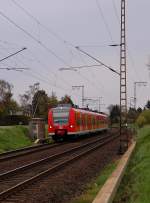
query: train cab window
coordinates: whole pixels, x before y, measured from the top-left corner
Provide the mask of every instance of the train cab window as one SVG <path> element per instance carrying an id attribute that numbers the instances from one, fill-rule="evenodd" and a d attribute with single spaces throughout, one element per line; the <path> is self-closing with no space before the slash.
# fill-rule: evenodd
<path id="1" fill-rule="evenodd" d="M 62 109 L 60 108 L 58 109 L 53 109 L 53 118 L 54 124 L 59 124 L 60 125 L 67 124 L 69 119 L 69 108 Z"/>

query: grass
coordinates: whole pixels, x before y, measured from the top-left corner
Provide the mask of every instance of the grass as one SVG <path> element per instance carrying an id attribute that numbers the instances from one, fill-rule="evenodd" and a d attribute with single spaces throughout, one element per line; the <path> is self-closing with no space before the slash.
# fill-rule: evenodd
<path id="1" fill-rule="evenodd" d="M 109 176 L 113 171 L 116 168 L 117 162 L 115 162 L 111 164 L 104 168 L 104 169 L 100 174 L 97 179 L 93 181 L 88 185 L 87 186 L 87 191 L 78 198 L 72 201 L 72 203 L 90 203 L 92 202 L 99 191 L 100 189 L 103 185 Z"/>
<path id="2" fill-rule="evenodd" d="M 12 150 L 23 147 L 28 146 L 32 144 L 32 142 L 27 135 L 28 133 L 28 128 L 23 126 L 8 126 L 4 127 L 0 127 L 0 153 L 2 153 L 6 151 Z"/>
<path id="3" fill-rule="evenodd" d="M 150 203 L 150 171 L 150 126 L 145 126 L 145 127 L 139 130 L 138 132 L 137 141 L 137 145 L 134 153 L 128 167 L 120 187 L 118 192 L 115 198 L 114 203 Z"/>

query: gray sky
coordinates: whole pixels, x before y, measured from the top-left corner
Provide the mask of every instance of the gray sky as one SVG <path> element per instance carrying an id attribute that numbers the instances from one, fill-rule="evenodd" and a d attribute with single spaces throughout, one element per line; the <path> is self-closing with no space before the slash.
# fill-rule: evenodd
<path id="1" fill-rule="evenodd" d="M 39 0 L 14 0 L 35 17 L 44 25 L 50 29 L 48 33 L 41 25 L 26 14 L 11 0 L 0 0 L 0 11 L 33 36 L 36 40 L 41 42 L 47 48 L 44 48 L 37 42 L 13 25 L 0 15 L 1 34 L 0 35 L 0 59 L 26 46 L 27 50 L 7 60 L 0 63 L 0 68 L 7 67 L 30 68 L 30 70 L 22 72 L 0 70 L 0 79 L 4 79 L 14 85 L 13 93 L 15 99 L 19 100 L 18 94 L 23 94 L 28 88 L 28 86 L 36 82 L 40 82 L 41 88 L 45 89 L 49 95 L 54 91 L 59 98 L 65 94 L 69 94 L 76 104 L 81 105 L 81 90 L 72 90 L 72 85 L 85 85 L 85 97 L 95 98 L 102 97 L 102 102 L 106 105 L 101 107 L 104 112 L 109 105 L 119 103 L 119 77 L 106 69 L 102 67 L 97 67 L 87 68 L 77 71 L 58 71 L 62 67 L 97 64 L 93 60 L 75 50 L 71 43 L 75 46 L 79 46 L 84 50 L 98 58 L 105 63 L 119 70 L 119 48 L 108 47 L 109 44 L 120 42 L 120 27 L 117 15 L 120 19 L 120 0 Z M 150 96 L 149 75 L 148 69 L 146 65 L 150 54 L 150 29 L 149 25 L 150 13 L 149 11 L 150 5 L 150 0 L 127 0 L 127 27 L 128 63 L 128 104 L 130 104 L 130 97 L 133 97 L 133 83 L 136 81 L 148 81 L 147 87 L 137 87 L 137 106 L 143 106 Z M 97 103 L 93 108 L 99 107 Z M 99 2 L 100 9 L 99 10 L 97 2 Z"/>

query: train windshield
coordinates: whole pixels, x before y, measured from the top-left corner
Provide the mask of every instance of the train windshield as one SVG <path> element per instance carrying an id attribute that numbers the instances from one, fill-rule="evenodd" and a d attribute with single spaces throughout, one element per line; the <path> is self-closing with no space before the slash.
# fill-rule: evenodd
<path id="1" fill-rule="evenodd" d="M 53 109 L 53 116 L 54 124 L 59 124 L 60 125 L 67 124 L 69 119 L 69 109 Z"/>

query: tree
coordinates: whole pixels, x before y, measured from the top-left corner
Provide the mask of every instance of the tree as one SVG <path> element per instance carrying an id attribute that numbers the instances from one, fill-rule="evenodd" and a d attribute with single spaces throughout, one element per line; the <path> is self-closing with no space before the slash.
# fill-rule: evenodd
<path id="1" fill-rule="evenodd" d="M 51 108 L 56 107 L 58 105 L 58 101 L 57 97 L 53 91 L 52 93 L 48 100 L 48 107 Z"/>
<path id="2" fill-rule="evenodd" d="M 131 123 L 135 121 L 136 120 L 138 115 L 139 115 L 138 111 L 134 108 L 129 108 L 128 113 L 128 122 L 132 122 Z"/>
<path id="3" fill-rule="evenodd" d="M 12 90 L 13 86 L 4 80 L 0 80 L 0 115 L 4 116 L 9 114 L 9 106 L 11 101 L 12 95 Z"/>
<path id="4" fill-rule="evenodd" d="M 114 123 L 118 123 L 120 119 L 120 109 L 119 105 L 112 105 L 108 107 L 108 108 L 110 112 L 110 118 L 111 124 Z"/>
<path id="5" fill-rule="evenodd" d="M 59 103 L 62 104 L 72 104 L 70 105 L 74 106 L 74 104 L 70 96 L 66 95 L 63 97 L 62 97 Z"/>
<path id="6" fill-rule="evenodd" d="M 150 100 L 148 100 L 146 105 L 144 106 L 148 109 L 150 109 Z"/>
<path id="7" fill-rule="evenodd" d="M 39 88 L 40 83 L 34 83 L 34 84 L 29 86 L 29 90 L 26 91 L 23 95 L 19 95 L 20 99 L 21 106 L 24 113 L 25 114 L 29 115 L 31 116 L 33 111 L 32 108 L 32 101 L 35 94 L 39 89 L 40 87 Z"/>
<path id="8" fill-rule="evenodd" d="M 138 114 L 142 113 L 142 108 L 140 107 L 139 106 L 137 110 Z"/>
<path id="9" fill-rule="evenodd" d="M 13 99 L 12 98 L 8 105 L 8 110 L 9 114 L 14 115 L 19 111 L 20 111 L 20 107 L 18 103 Z"/>
<path id="10" fill-rule="evenodd" d="M 38 90 L 34 95 L 32 102 L 32 116 L 35 117 L 35 116 L 38 117 L 42 117 L 47 118 L 48 110 L 48 105 L 49 99 L 45 91 L 43 90 Z"/>
<path id="11" fill-rule="evenodd" d="M 142 112 L 138 117 L 136 121 L 137 125 L 140 127 L 142 127 L 146 124 L 150 124 L 150 110 L 149 109 L 147 110 L 142 111 Z"/>
<path id="12" fill-rule="evenodd" d="M 136 121 L 136 122 L 139 128 L 140 127 L 141 128 L 142 127 L 146 124 L 146 120 L 144 116 L 143 117 L 142 115 L 138 117 Z"/>

